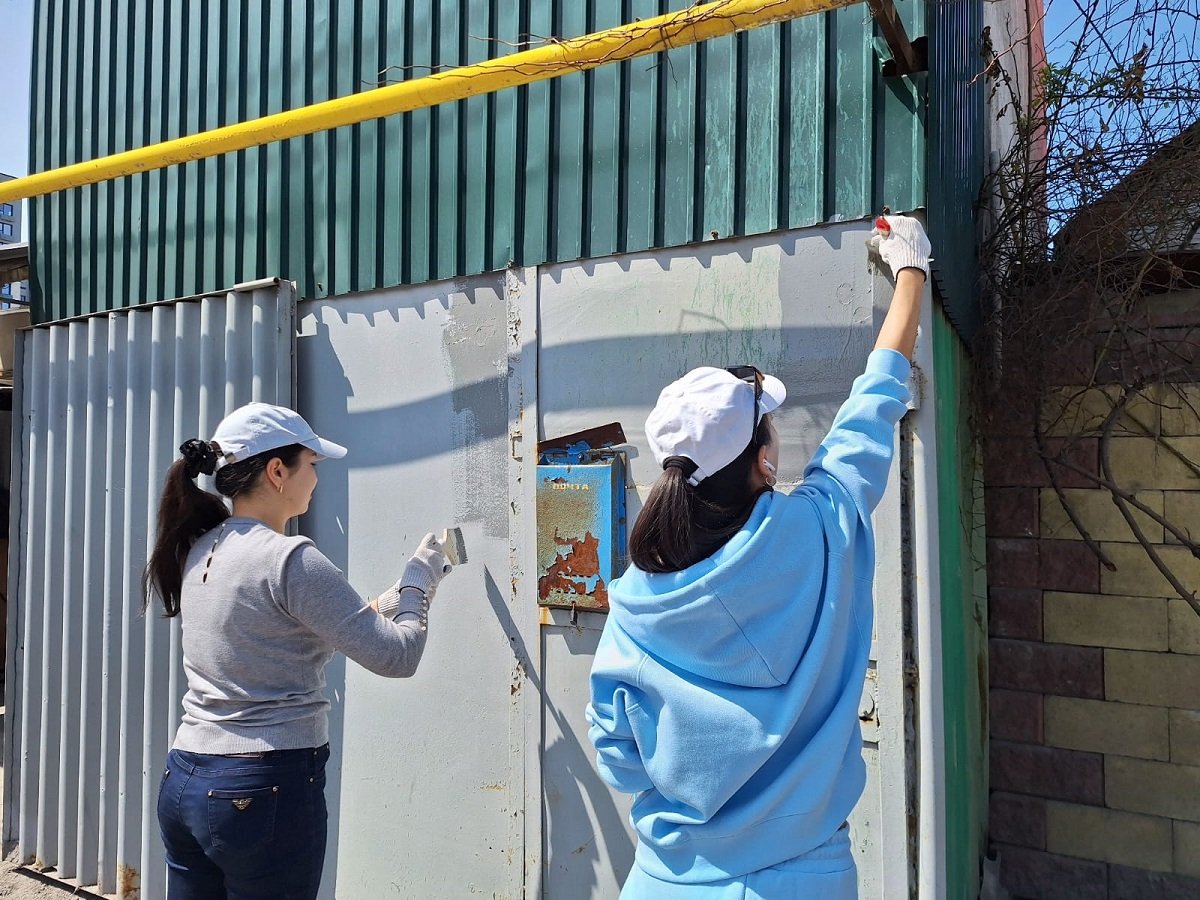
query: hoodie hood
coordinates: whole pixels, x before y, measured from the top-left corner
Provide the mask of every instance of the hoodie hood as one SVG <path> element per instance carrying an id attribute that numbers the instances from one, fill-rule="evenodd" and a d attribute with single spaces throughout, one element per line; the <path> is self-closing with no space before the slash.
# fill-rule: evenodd
<path id="1" fill-rule="evenodd" d="M 821 519 L 809 497 L 769 492 L 762 495 L 744 526 L 718 552 L 686 569 L 675 573 L 647 573 L 633 567 L 610 585 L 610 614 L 637 644 L 665 664 L 707 680 L 745 687 L 775 687 L 788 681 L 808 643 L 824 580 L 825 548 Z M 786 623 L 781 617 L 781 598 L 787 605 Z"/>

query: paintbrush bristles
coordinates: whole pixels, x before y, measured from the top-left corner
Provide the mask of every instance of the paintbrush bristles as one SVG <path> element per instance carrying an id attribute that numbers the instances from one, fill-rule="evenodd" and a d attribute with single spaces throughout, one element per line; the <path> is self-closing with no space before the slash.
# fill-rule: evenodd
<path id="1" fill-rule="evenodd" d="M 458 565 L 467 562 L 467 553 L 461 529 L 456 527 L 444 530 L 441 541 L 447 561 L 452 565 Z"/>

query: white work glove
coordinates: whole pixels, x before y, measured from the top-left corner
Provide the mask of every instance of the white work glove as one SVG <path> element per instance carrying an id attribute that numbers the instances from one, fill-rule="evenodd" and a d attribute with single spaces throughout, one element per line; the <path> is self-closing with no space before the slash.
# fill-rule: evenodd
<path id="1" fill-rule="evenodd" d="M 916 268 L 929 277 L 931 245 L 920 222 L 912 217 L 896 215 L 881 216 L 889 226 L 888 231 L 876 227 L 871 238 L 867 242 L 870 249 L 877 253 L 894 277 L 904 268 Z"/>
<path id="2" fill-rule="evenodd" d="M 380 614 L 394 621 L 400 621 L 405 614 L 410 614 L 423 628 L 427 627 L 427 621 L 430 597 L 417 588 L 403 585 L 398 582 L 380 595 L 375 603 Z"/>
<path id="3" fill-rule="evenodd" d="M 443 577 L 451 571 L 452 567 L 446 558 L 444 548 L 433 533 L 429 533 L 424 536 L 408 562 L 399 582 L 401 586 L 416 588 L 431 598 Z"/>
<path id="4" fill-rule="evenodd" d="M 421 626 L 426 626 L 429 606 L 439 582 L 454 567 L 446 560 L 444 549 L 433 533 L 425 535 L 407 564 L 403 574 L 397 583 L 379 596 L 377 606 L 380 613 L 389 619 L 398 619 L 407 612 L 418 616 Z"/>

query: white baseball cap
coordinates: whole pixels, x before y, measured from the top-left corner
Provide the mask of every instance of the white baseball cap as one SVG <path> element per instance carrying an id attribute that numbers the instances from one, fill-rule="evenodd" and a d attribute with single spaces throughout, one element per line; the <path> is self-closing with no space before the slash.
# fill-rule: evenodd
<path id="1" fill-rule="evenodd" d="M 755 384 L 721 368 L 701 367 L 692 370 L 663 389 L 645 424 L 647 440 L 660 466 L 670 457 L 686 457 L 697 466 L 688 481 L 694 485 L 733 462 L 750 443 L 761 416 L 778 408 L 786 398 L 786 389 L 779 379 L 769 375 L 761 375 L 761 397 L 755 410 Z"/>
<path id="2" fill-rule="evenodd" d="M 219 465 L 241 461 L 267 451 L 298 443 L 324 458 L 343 458 L 347 452 L 345 447 L 319 437 L 303 418 L 292 409 L 253 401 L 233 411 L 220 422 L 212 438 L 220 447 Z"/>

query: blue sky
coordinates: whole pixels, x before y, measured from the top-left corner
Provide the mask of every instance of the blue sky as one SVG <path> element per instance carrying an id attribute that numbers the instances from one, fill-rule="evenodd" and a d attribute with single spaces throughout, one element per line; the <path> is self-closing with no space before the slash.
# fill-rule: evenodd
<path id="1" fill-rule="evenodd" d="M 0 91 L 0 155 L 0 172 L 18 176 L 28 174 L 29 79 L 32 47 L 32 16 L 33 0 L 0 0 L 0 18 L 5 36 L 3 44 L 3 65 L 6 71 L 5 82 L 11 88 Z"/>
<path id="2" fill-rule="evenodd" d="M 1050 62 L 1069 66 L 1079 82 L 1067 81 L 1067 98 L 1050 139 L 1069 155 L 1094 147 L 1119 176 L 1121 168 L 1138 164 L 1137 148 L 1151 149 L 1151 134 L 1164 141 L 1193 124 L 1200 115 L 1200 81 L 1196 61 L 1200 53 L 1200 4 L 1195 0 L 1049 0 L 1044 28 Z M 1073 45 L 1084 35 L 1078 59 L 1072 62 Z M 1071 99 L 1072 92 L 1083 91 L 1083 99 Z"/>
<path id="3" fill-rule="evenodd" d="M 1159 49 L 1176 44 L 1179 59 L 1187 59 L 1197 44 L 1197 29 L 1200 6 L 1195 0 L 1045 0 L 1046 14 L 1043 24 L 1048 57 L 1053 62 L 1065 63 L 1070 57 L 1073 42 L 1078 39 L 1084 28 L 1083 10 L 1094 11 L 1099 23 L 1112 23 L 1116 30 L 1108 35 L 1117 42 L 1127 37 L 1134 49 L 1144 40 L 1150 40 Z M 1139 30 L 1129 34 L 1127 20 L 1134 15 L 1139 16 L 1143 27 L 1156 29 L 1160 32 L 1170 27 L 1169 39 L 1164 40 L 1160 34 L 1152 37 Z M 1089 33 L 1089 42 L 1095 39 L 1095 31 Z"/>
<path id="4" fill-rule="evenodd" d="M 1043 22 L 1048 55 L 1051 60 L 1061 60 L 1070 52 L 1070 39 L 1078 36 L 1081 27 L 1078 9 L 1071 0 L 1046 0 L 1046 17 Z"/>

